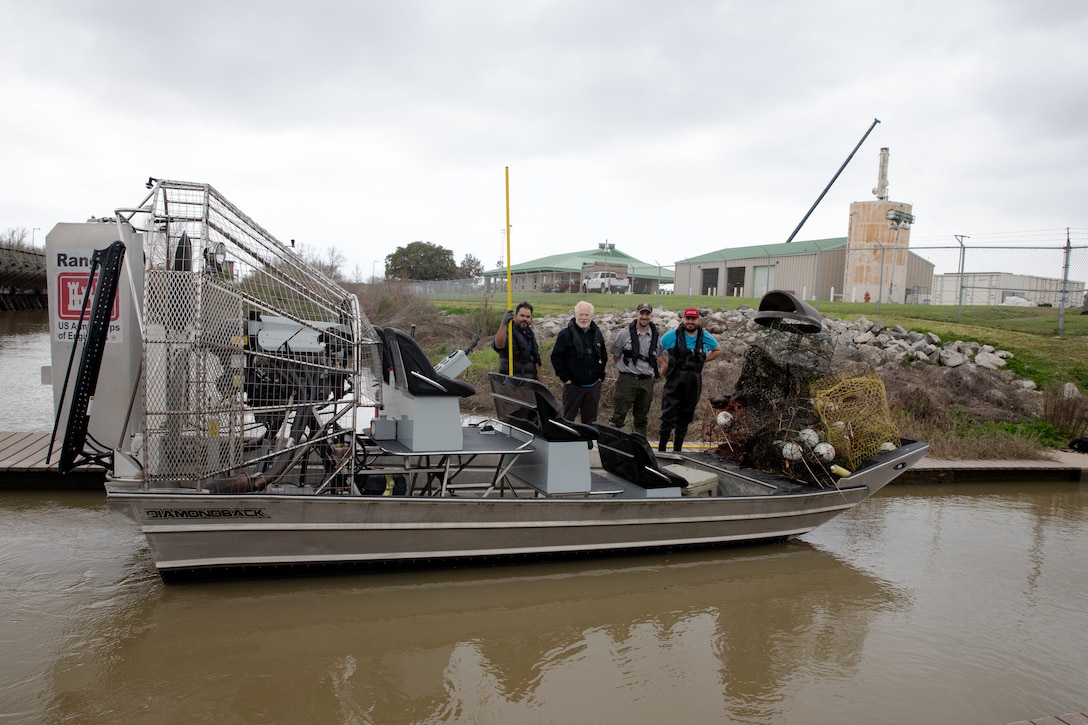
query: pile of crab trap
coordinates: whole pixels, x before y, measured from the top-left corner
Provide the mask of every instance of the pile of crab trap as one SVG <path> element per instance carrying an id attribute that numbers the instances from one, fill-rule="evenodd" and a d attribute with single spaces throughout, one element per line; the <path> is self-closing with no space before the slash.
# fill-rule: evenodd
<path id="1" fill-rule="evenodd" d="M 867 457 L 901 446 L 898 432 L 891 418 L 883 382 L 869 366 L 861 364 L 840 370 L 832 369 L 834 338 L 822 328 L 822 319 L 817 311 L 791 294 L 782 291 L 766 295 L 755 318 L 763 327 L 747 352 L 734 394 L 710 400 L 717 413 L 716 425 L 720 428 L 718 454 L 741 465 L 781 475 L 798 482 L 823 487 L 834 487 L 837 479 L 858 468 Z"/>

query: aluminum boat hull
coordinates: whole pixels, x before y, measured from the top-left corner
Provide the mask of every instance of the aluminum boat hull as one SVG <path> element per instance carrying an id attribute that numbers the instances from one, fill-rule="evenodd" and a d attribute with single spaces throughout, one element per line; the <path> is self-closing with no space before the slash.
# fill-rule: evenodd
<path id="1" fill-rule="evenodd" d="M 269 575 L 282 566 L 296 569 L 377 565 L 410 567 L 481 563 L 523 557 L 558 557 L 776 541 L 802 535 L 866 500 L 923 457 L 929 448 L 925 443 L 911 443 L 873 458 L 858 472 L 842 480 L 840 489 L 813 489 L 757 495 L 632 499 L 591 497 L 585 498 L 442 496 L 379 497 L 263 494 L 223 495 L 179 490 L 140 490 L 135 483 L 112 481 L 107 485 L 109 501 L 140 524 L 155 564 L 164 578 L 255 572 Z"/>

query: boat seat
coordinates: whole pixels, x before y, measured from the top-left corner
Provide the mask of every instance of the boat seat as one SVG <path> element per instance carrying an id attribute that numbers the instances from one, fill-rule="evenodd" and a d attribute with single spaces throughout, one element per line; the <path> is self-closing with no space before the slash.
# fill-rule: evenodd
<path id="1" fill-rule="evenodd" d="M 467 397 L 475 394 L 475 388 L 469 383 L 442 375 L 435 370 L 416 340 L 401 330 L 394 328 L 384 328 L 379 333 L 391 359 L 396 387 L 408 390 L 410 394 L 418 396 L 438 396 Z"/>
<path id="2" fill-rule="evenodd" d="M 374 329 L 378 337 L 380 343 L 381 371 L 383 383 L 392 384 L 393 366 L 393 360 L 389 342 L 387 342 L 385 333 L 383 328 L 375 326 Z"/>
<path id="3" fill-rule="evenodd" d="M 594 441 L 599 435 L 596 426 L 570 421 L 562 417 L 554 397 L 543 383 L 534 379 L 519 378 L 493 372 L 488 375 L 497 417 L 501 421 L 530 433 L 535 437 L 551 442 L 582 441 Z"/>
<path id="4" fill-rule="evenodd" d="M 607 425 L 599 424 L 598 448 L 602 467 L 608 472 L 625 480 L 647 489 L 670 488 L 686 488 L 689 484 L 687 479 L 661 466 L 646 439 L 637 433 L 632 433 Z"/>
<path id="5" fill-rule="evenodd" d="M 513 436 L 532 442 L 531 451 L 517 457 L 510 470 L 513 476 L 549 496 L 592 495 L 594 491 L 590 469 L 589 450 L 599 435 L 596 426 L 573 422 L 562 417 L 554 398 L 543 382 L 491 372 L 488 376 L 498 419 L 514 431 Z"/>
<path id="6" fill-rule="evenodd" d="M 472 395 L 476 392 L 472 385 L 436 372 L 417 342 L 409 335 L 395 328 L 375 328 L 382 341 L 382 400 L 383 416 L 396 421 L 396 441 L 412 452 L 450 451 L 461 450 L 463 443 L 459 398 Z"/>

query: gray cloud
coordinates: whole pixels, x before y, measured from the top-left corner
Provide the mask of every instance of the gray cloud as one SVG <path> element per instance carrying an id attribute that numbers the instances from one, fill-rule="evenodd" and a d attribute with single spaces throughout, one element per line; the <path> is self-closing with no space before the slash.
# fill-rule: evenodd
<path id="1" fill-rule="evenodd" d="M 0 51 L 0 88 L 15 111 L 0 121 L 0 148 L 11 169 L 0 202 L 0 226 L 43 227 L 136 202 L 148 175 L 210 182 L 279 237 L 337 245 L 365 270 L 398 246 L 423 238 L 492 263 L 499 257 L 504 216 L 503 168 L 510 165 L 517 256 L 524 260 L 546 250 L 587 248 L 606 237 L 637 257 L 665 262 L 727 246 L 784 241 L 875 116 L 882 121 L 799 235 L 814 238 L 845 235 L 849 202 L 872 197 L 879 146 L 892 147 L 891 195 L 916 205 L 918 235 L 1086 226 L 1085 115 L 1088 59 L 1079 49 L 1088 26 L 1088 10 L 1075 2 L 825 2 L 515 2 L 190 2 L 180 6 L 131 2 L 14 3 L 3 2 L 8 41 Z"/>

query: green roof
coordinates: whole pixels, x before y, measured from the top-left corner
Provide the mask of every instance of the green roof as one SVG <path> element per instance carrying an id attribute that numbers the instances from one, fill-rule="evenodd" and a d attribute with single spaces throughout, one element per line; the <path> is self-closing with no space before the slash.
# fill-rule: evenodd
<path id="1" fill-rule="evenodd" d="M 610 264 L 627 265 L 629 275 L 638 278 L 658 278 L 665 283 L 674 281 L 673 270 L 640 261 L 614 248 L 606 255 L 603 249 L 588 250 L 551 255 L 512 265 L 511 274 L 529 274 L 542 272 L 580 274 L 585 267 L 606 262 Z M 750 246 L 724 249 L 694 257 L 678 260 L 676 264 L 692 264 L 762 257 L 776 257 L 815 253 L 843 247 L 848 243 L 846 237 Z M 506 275 L 505 267 L 484 271 L 484 276 L 493 277 Z"/>
<path id="2" fill-rule="evenodd" d="M 511 265 L 511 274 L 521 274 L 543 272 L 580 274 L 584 267 L 607 263 L 611 265 L 626 265 L 630 276 L 638 278 L 660 278 L 662 282 L 671 282 L 674 276 L 673 271 L 654 264 L 648 264 L 614 248 L 607 255 L 603 249 L 596 249 L 552 255 L 525 262 Z M 484 276 L 492 277 L 506 275 L 506 268 L 497 268 L 483 272 Z"/>
<path id="3" fill-rule="evenodd" d="M 724 249 L 695 257 L 678 260 L 677 264 L 701 263 L 728 260 L 744 259 L 758 257 L 777 257 L 804 254 L 812 254 L 842 247 L 848 243 L 846 237 L 824 239 L 786 243 L 759 245 Z"/>

